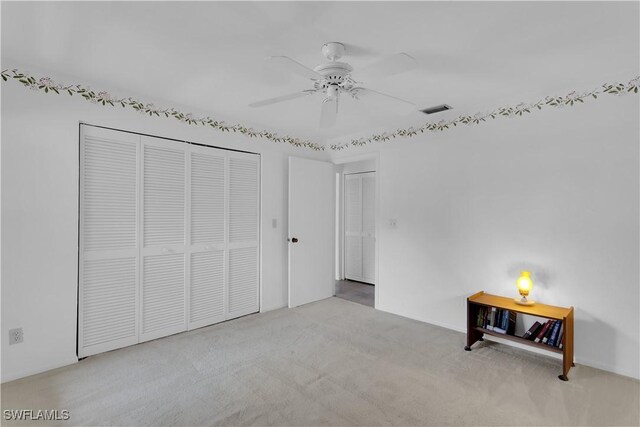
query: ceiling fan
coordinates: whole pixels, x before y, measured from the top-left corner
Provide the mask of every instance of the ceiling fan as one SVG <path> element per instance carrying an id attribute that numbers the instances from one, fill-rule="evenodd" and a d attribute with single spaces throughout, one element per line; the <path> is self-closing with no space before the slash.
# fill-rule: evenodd
<path id="1" fill-rule="evenodd" d="M 311 69 L 286 56 L 272 56 L 267 58 L 271 63 L 313 81 L 313 87 L 302 91 L 273 98 L 266 99 L 249 104 L 250 107 L 260 107 L 307 96 L 322 92 L 324 97 L 321 110 L 320 127 L 327 128 L 335 124 L 338 111 L 339 98 L 342 94 L 348 95 L 357 100 L 369 101 L 389 110 L 401 114 L 407 114 L 418 109 L 416 105 L 408 101 L 386 94 L 362 87 L 360 80 L 365 81 L 376 78 L 395 75 L 415 68 L 417 64 L 414 58 L 405 53 L 399 53 L 374 63 L 358 71 L 352 76 L 353 68 L 347 63 L 337 61 L 345 54 L 345 46 L 338 42 L 332 42 L 322 45 L 322 53 L 329 62 L 317 66 Z"/>

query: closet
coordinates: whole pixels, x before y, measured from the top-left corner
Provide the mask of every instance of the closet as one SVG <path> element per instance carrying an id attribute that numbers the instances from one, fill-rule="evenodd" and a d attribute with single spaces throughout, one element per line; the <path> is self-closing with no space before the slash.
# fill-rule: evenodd
<path id="1" fill-rule="evenodd" d="M 81 124 L 80 143 L 80 203 L 78 356 L 83 357 L 242 316 L 259 311 L 259 155 L 236 152 Z"/>
<path id="2" fill-rule="evenodd" d="M 345 237 L 345 275 L 346 279 L 359 281 L 373 284 L 375 280 L 375 172 L 348 174 L 344 175 L 345 219 L 344 223 Z"/>

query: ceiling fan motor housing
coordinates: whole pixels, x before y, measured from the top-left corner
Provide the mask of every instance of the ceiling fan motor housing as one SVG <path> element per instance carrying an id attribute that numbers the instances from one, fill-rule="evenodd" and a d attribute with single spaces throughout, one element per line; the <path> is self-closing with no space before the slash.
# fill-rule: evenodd
<path id="1" fill-rule="evenodd" d="M 331 61 L 335 61 L 339 59 L 344 55 L 345 51 L 345 47 L 342 43 L 336 42 L 327 42 L 322 47 L 322 53 L 327 59 Z"/>
<path id="2" fill-rule="evenodd" d="M 315 71 L 324 76 L 324 79 L 315 81 L 315 89 L 325 89 L 331 85 L 338 86 L 343 85 L 349 81 L 349 76 L 353 69 L 349 64 L 341 62 L 329 62 L 331 63 L 322 64 L 314 68 Z"/>

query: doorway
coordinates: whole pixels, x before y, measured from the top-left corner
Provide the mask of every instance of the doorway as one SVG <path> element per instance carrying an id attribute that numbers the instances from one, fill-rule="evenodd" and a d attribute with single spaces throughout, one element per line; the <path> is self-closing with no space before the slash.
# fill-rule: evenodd
<path id="1" fill-rule="evenodd" d="M 376 159 L 366 159 L 342 164 L 338 176 L 338 186 L 339 190 L 337 200 L 338 209 L 336 214 L 339 223 L 337 241 L 339 242 L 337 250 L 339 256 L 337 260 L 336 291 L 336 297 L 372 307 L 375 307 L 376 252 Z"/>

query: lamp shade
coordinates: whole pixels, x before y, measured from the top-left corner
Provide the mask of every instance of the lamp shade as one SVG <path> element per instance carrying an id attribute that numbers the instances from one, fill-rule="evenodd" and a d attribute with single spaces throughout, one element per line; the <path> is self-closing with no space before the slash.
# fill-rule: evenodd
<path id="1" fill-rule="evenodd" d="M 517 280 L 516 284 L 520 294 L 524 297 L 528 296 L 529 292 L 533 289 L 533 283 L 531 279 L 531 272 L 527 271 L 522 271 L 520 276 Z"/>

